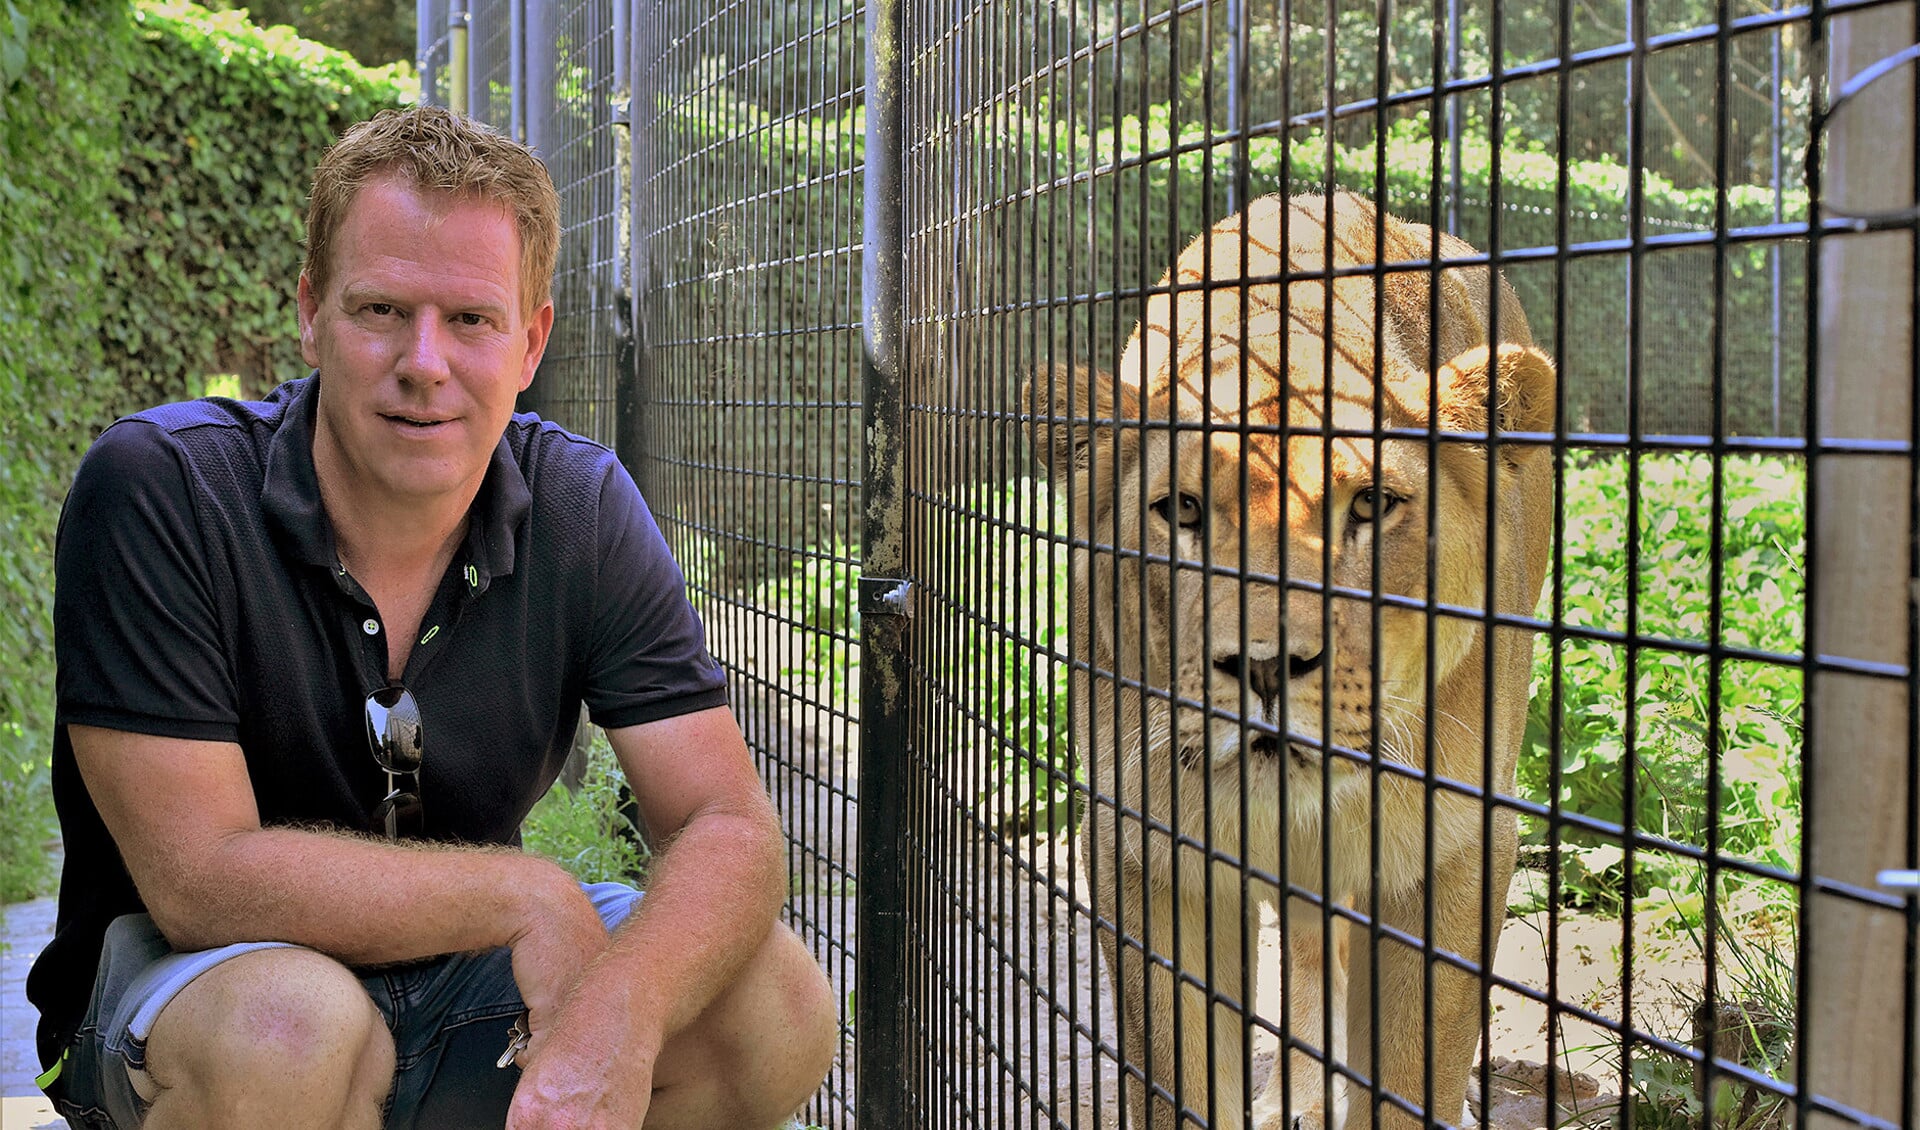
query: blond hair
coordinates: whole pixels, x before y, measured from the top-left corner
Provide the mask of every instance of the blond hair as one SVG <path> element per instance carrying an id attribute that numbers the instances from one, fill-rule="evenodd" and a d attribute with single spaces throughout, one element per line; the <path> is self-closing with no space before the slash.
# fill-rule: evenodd
<path id="1" fill-rule="evenodd" d="M 549 301 L 559 236 L 559 199 L 545 166 L 530 149 L 482 124 L 439 107 L 421 106 L 402 111 L 387 110 L 348 129 L 325 153 L 315 171 L 306 220 L 306 252 L 302 270 L 317 293 L 326 292 L 332 243 L 353 201 L 369 182 L 395 179 L 419 192 L 444 193 L 456 198 L 498 204 L 512 214 L 520 239 L 522 313 L 531 314 Z"/>

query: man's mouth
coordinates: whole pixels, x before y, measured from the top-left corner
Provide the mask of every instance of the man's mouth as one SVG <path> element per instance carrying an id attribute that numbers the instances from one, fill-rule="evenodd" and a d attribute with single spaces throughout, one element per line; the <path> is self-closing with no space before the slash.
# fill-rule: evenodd
<path id="1" fill-rule="evenodd" d="M 449 422 L 445 420 L 399 414 L 382 414 L 385 419 L 398 424 L 420 429 L 430 428 Z"/>

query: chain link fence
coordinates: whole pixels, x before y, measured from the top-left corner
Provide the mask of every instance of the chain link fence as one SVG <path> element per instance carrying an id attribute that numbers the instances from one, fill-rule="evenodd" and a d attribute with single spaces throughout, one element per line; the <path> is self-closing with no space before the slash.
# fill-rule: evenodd
<path id="1" fill-rule="evenodd" d="M 1739 1126 L 1915 1126 L 1915 903 L 1898 886 L 1920 860 L 1913 678 L 1913 125 L 1910 59 L 1855 96 L 1849 83 L 1913 38 L 1913 0 L 1804 7 L 1721 0 L 1148 3 L 420 0 L 423 89 L 537 145 L 565 202 L 556 334 L 532 406 L 622 453 L 678 554 L 792 844 L 790 918 L 841 988 L 846 1052 L 804 1119 L 819 1126 Z M 1477 370 L 1454 336 L 1474 287 L 1493 336 L 1552 359 L 1547 411 L 1526 416 L 1526 361 Z M 1181 251 L 1258 200 L 1342 190 L 1409 224 L 1318 240 L 1335 208 L 1321 198 Z M 1141 362 L 1140 325 L 1164 327 L 1160 360 Z M 1488 299 L 1488 267 L 1512 285 L 1513 305 Z M 1389 356 L 1420 376 L 1383 386 Z"/>

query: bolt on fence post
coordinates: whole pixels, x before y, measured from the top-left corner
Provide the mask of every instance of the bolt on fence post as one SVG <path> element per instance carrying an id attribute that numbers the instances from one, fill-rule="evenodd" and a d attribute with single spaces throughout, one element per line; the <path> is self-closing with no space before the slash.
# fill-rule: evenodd
<path id="1" fill-rule="evenodd" d="M 1803 1083 L 1816 1099 L 1893 1124 L 1912 1125 L 1916 990 L 1908 915 L 1874 899 L 1877 876 L 1913 868 L 1916 850 L 1912 806 L 1915 742 L 1912 691 L 1914 464 L 1914 232 L 1908 227 L 1869 234 L 1823 227 L 1814 245 L 1818 292 L 1817 413 L 1809 430 L 1809 649 L 1814 657 L 1808 691 L 1806 868 L 1816 886 L 1807 887 L 1804 981 L 1809 1013 L 1802 1020 Z M 1816 225 L 1839 213 L 1906 207 L 1914 200 L 1914 86 L 1911 66 L 1888 73 L 1828 122 L 1824 186 L 1814 193 Z M 1834 17 L 1830 26 L 1830 88 L 1835 91 L 1915 37 L 1914 6 L 1903 4 Z M 1828 1111 L 1813 1114 L 1808 1126 L 1838 1126 L 1843 1120 Z M 1884 444 L 1885 456 L 1861 449 Z"/>
<path id="2" fill-rule="evenodd" d="M 907 1127 L 905 893 L 902 835 L 909 720 L 906 699 L 911 618 L 906 585 L 904 451 L 901 130 L 903 68 L 900 0 L 869 0 L 866 6 L 864 208 L 862 269 L 864 418 L 866 446 L 862 551 L 859 829 L 856 914 L 859 955 L 855 974 L 856 1125 L 875 1128 Z"/>

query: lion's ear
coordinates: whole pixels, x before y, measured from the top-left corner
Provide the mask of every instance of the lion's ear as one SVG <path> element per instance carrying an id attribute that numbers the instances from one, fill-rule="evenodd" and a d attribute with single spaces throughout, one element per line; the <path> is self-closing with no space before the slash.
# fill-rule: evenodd
<path id="1" fill-rule="evenodd" d="M 1483 346 L 1461 354 L 1442 368 L 1437 381 L 1439 400 L 1437 423 L 1442 431 L 1513 433 L 1542 433 L 1551 431 L 1555 424 L 1556 382 L 1553 360 L 1537 349 L 1510 343 L 1500 345 L 1496 355 Z M 1491 429 L 1488 425 L 1488 410 L 1490 402 L 1497 415 Z M 1538 448 L 1514 449 L 1515 459 Z"/>
<path id="2" fill-rule="evenodd" d="M 1137 393 L 1108 374 L 1084 364 L 1071 366 L 1060 364 L 1032 376 L 1024 384 L 1021 398 L 1032 426 L 1033 448 L 1050 480 L 1075 473 L 1090 465 L 1097 444 L 1102 458 L 1113 458 L 1117 421 L 1139 419 Z"/>

